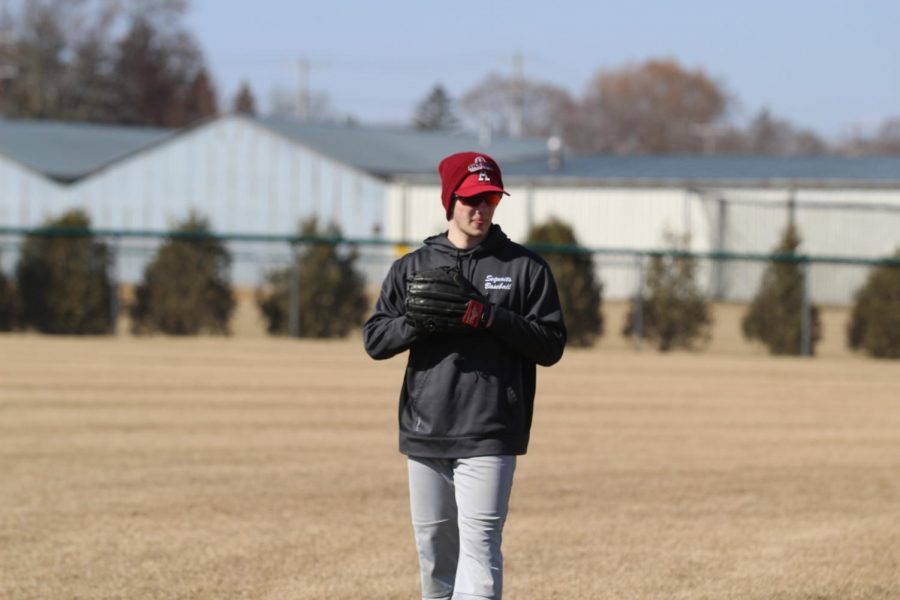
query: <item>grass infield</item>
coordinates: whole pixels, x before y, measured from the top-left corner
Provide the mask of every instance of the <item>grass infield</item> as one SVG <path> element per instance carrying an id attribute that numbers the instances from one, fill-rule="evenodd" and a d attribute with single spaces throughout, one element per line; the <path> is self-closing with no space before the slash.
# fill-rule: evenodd
<path id="1" fill-rule="evenodd" d="M 259 338 L 200 339 L 85 339 L 0 335 L 0 599 L 196 598 L 201 599 L 414 599 L 417 594 L 417 566 L 408 514 L 404 459 L 396 451 L 396 401 L 405 358 L 376 363 L 365 356 L 359 341 L 305 342 Z M 900 599 L 900 363 L 828 355 L 812 360 L 731 354 L 660 354 L 602 347 L 589 351 L 568 351 L 561 364 L 541 371 L 530 453 L 519 462 L 505 537 L 506 595 L 511 600 L 584 599 Z"/>

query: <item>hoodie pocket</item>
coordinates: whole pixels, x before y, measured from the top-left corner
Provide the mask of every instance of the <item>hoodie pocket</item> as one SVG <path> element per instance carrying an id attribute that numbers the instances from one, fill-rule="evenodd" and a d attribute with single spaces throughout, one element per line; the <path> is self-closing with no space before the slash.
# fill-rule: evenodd
<path id="1" fill-rule="evenodd" d="M 423 402 L 423 397 L 427 392 L 427 385 L 433 373 L 433 368 L 427 368 L 429 353 L 428 348 L 424 348 L 411 355 L 406 371 L 404 389 L 405 401 L 402 405 L 400 418 L 402 428 L 409 431 L 421 431 L 424 425 L 420 412 L 420 406 Z"/>
<path id="2" fill-rule="evenodd" d="M 422 436 L 445 437 L 494 437 L 521 434 L 527 418 L 523 399 L 521 375 L 517 363 L 498 348 L 496 341 L 487 336 L 473 336 L 464 339 L 439 342 L 430 348 L 421 348 L 410 360 L 406 375 L 405 398 L 401 411 L 401 427 L 407 432 Z"/>

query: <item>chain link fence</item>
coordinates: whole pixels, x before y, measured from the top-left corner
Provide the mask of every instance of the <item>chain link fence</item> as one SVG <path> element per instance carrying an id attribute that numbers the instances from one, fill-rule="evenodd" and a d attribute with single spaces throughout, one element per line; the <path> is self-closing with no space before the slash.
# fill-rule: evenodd
<path id="1" fill-rule="evenodd" d="M 846 307 L 852 304 L 855 292 L 864 282 L 871 269 L 879 264 L 900 268 L 900 259 L 792 254 L 784 255 L 718 252 L 688 252 L 673 250 L 644 250 L 629 248 L 588 248 L 577 246 L 540 245 L 531 248 L 541 253 L 589 253 L 593 259 L 597 278 L 603 285 L 603 302 L 641 303 L 645 297 L 648 262 L 655 256 L 685 256 L 697 261 L 697 283 L 710 302 L 748 303 L 758 291 L 765 268 L 774 261 L 797 263 L 801 266 L 803 293 L 801 316 L 802 344 L 799 354 L 812 355 L 811 308 L 815 304 Z M 245 293 L 260 289 L 265 283 L 266 273 L 291 267 L 295 271 L 291 286 L 291 310 L 289 332 L 297 333 L 299 288 L 296 270 L 298 253 L 312 244 L 332 244 L 343 250 L 356 252 L 356 268 L 363 275 L 369 296 L 374 301 L 383 279 L 394 260 L 419 246 L 420 242 L 400 240 L 332 238 L 232 233 L 207 235 L 224 242 L 231 255 L 231 285 Z M 107 244 L 112 257 L 109 275 L 113 283 L 111 300 L 112 324 L 125 311 L 128 294 L 123 292 L 141 281 L 144 268 L 166 240 L 175 237 L 190 239 L 194 234 L 157 231 L 87 230 L 0 228 L 0 268 L 7 278 L 13 280 L 20 249 L 27 236 L 70 237 L 90 236 Z M 639 344 L 642 337 L 641 323 L 637 320 L 635 342 Z M 607 335 L 615 335 L 614 325 L 607 328 Z"/>

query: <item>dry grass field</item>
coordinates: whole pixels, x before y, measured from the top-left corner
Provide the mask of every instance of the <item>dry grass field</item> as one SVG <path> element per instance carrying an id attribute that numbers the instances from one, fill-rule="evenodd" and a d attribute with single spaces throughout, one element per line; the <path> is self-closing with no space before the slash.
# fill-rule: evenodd
<path id="1" fill-rule="evenodd" d="M 396 402 L 404 358 L 377 363 L 366 358 L 358 339 L 339 342 L 302 342 L 249 336 L 226 339 L 84 339 L 0 335 L 0 599 L 413 599 L 417 592 L 416 562 L 408 516 L 404 459 L 396 452 Z M 636 353 L 617 341 L 590 351 L 569 351 L 559 365 L 541 371 L 531 450 L 519 463 L 505 538 L 507 599 L 527 599 L 900 599 L 900 363 L 823 354 L 814 360 L 769 358 L 757 352 Z"/>

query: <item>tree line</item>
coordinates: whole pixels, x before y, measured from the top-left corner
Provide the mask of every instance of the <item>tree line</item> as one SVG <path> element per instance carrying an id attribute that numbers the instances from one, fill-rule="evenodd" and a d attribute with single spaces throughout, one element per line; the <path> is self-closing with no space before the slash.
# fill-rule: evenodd
<path id="1" fill-rule="evenodd" d="M 88 216 L 77 208 L 45 223 L 45 230 L 29 234 L 23 243 L 13 278 L 0 271 L 0 331 L 32 329 L 47 334 L 106 334 L 112 332 L 118 312 L 119 289 L 111 277 L 113 253 L 105 242 L 92 235 Z M 175 228 L 150 261 L 125 308 L 134 334 L 196 335 L 201 333 L 227 335 L 236 303 L 230 279 L 231 254 L 224 242 L 213 234 L 206 219 L 194 213 Z M 355 265 L 359 254 L 353 245 L 343 242 L 337 225 L 322 226 L 313 218 L 299 223 L 298 240 L 307 240 L 293 247 L 291 264 L 268 271 L 256 292 L 256 304 L 270 334 L 320 338 L 344 337 L 361 324 L 370 308 L 364 278 Z M 652 254 L 641 291 L 631 301 L 621 335 L 648 341 L 664 352 L 677 348 L 700 349 L 710 340 L 713 321 L 709 303 L 697 281 L 698 260 L 687 252 L 689 239 L 669 234 L 665 238 L 670 251 Z M 555 218 L 530 229 L 526 242 L 546 259 L 556 278 L 571 347 L 592 347 L 605 332 L 602 302 L 603 286 L 597 278 L 592 253 L 580 246 L 571 226 Z M 772 354 L 799 355 L 803 348 L 804 274 L 796 256 L 801 240 L 793 224 L 785 230 L 741 323 L 744 337 L 764 344 Z M 872 268 L 865 284 L 857 291 L 847 332 L 847 346 L 876 357 L 900 358 L 900 267 L 886 264 Z M 809 349 L 812 354 L 822 334 L 818 306 L 809 306 Z"/>
<path id="2" fill-rule="evenodd" d="M 597 72 L 580 96 L 547 81 L 490 73 L 454 100 L 440 83 L 435 85 L 416 106 L 409 124 L 424 130 L 470 129 L 497 135 L 558 137 L 569 150 L 580 153 L 802 156 L 806 155 L 875 155 L 900 154 L 900 117 L 886 120 L 875 132 L 830 143 L 811 130 L 797 126 L 764 107 L 742 126 L 729 119 L 738 103 L 725 86 L 701 69 L 688 69 L 672 59 L 654 59 Z M 201 48 L 183 22 L 189 0 L 143 0 L 134 3 L 115 0 L 22 0 L 16 13 L 0 14 L 0 116 L 170 127 L 181 127 L 218 113 L 221 105 Z M 330 121 L 339 118 L 324 95 L 311 96 L 304 112 L 307 118 Z M 245 81 L 230 102 L 229 110 L 252 114 L 257 112 L 255 95 Z M 282 115 L 295 111 L 297 94 L 274 93 L 271 111 Z"/>
<path id="3" fill-rule="evenodd" d="M 114 0 L 24 0 L 16 13 L 0 14 L 0 114 L 5 117 L 164 127 L 181 127 L 219 113 L 219 101 L 201 49 L 181 20 L 187 8 L 187 0 L 147 0 L 125 3 Z M 246 83 L 233 99 L 233 110 L 255 113 L 255 99 Z"/>
<path id="4" fill-rule="evenodd" d="M 688 69 L 672 59 L 653 59 L 597 72 L 579 98 L 553 83 L 521 77 L 507 77 L 492 73 L 454 100 L 441 84 L 436 84 L 416 107 L 412 122 L 415 127 L 428 130 L 451 130 L 466 126 L 503 135 L 511 134 L 542 137 L 558 136 L 568 149 L 581 153 L 805 156 L 816 155 L 873 155 L 900 154 L 900 117 L 886 120 L 873 135 L 857 134 L 847 139 L 829 143 L 813 131 L 796 126 L 767 108 L 760 109 L 743 127 L 728 120 L 738 100 L 730 95 L 725 86 L 700 69 Z"/>

